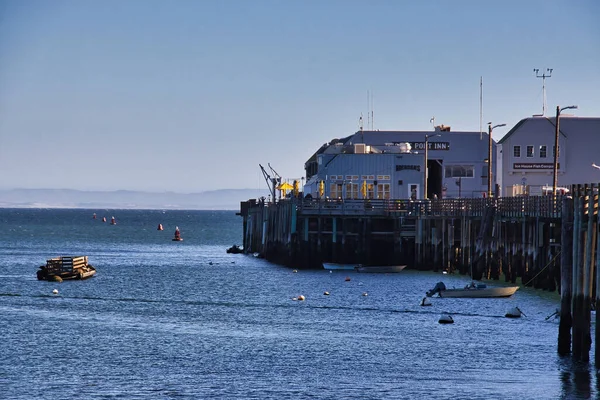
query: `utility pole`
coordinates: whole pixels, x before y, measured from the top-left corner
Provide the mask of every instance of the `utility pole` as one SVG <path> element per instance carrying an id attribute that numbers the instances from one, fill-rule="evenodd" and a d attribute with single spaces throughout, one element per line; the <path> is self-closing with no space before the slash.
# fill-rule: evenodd
<path id="1" fill-rule="evenodd" d="M 488 142 L 488 163 L 487 168 L 488 166 L 487 189 L 487 197 L 490 198 L 492 197 L 492 163 L 493 159 L 492 144 L 493 143 L 492 136 L 493 129 L 500 127 L 506 126 L 506 124 L 500 124 L 493 126 L 490 121 L 488 124 L 488 135 L 489 133 Z"/>

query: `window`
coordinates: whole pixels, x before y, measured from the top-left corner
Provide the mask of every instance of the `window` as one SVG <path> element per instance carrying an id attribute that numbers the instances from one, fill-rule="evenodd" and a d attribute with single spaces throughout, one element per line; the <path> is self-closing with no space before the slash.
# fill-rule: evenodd
<path id="1" fill-rule="evenodd" d="M 341 198 L 342 198 L 342 191 L 343 185 L 340 183 L 332 183 L 330 186 L 330 196 L 332 199 Z"/>
<path id="2" fill-rule="evenodd" d="M 445 168 L 445 178 L 450 178 L 467 177 L 471 178 L 474 177 L 474 166 L 470 165 L 446 165 Z"/>
<path id="3" fill-rule="evenodd" d="M 347 183 L 346 186 L 346 198 L 351 199 L 358 199 L 359 197 L 359 185 L 356 183 Z"/>
<path id="4" fill-rule="evenodd" d="M 547 146 L 545 145 L 540 145 L 539 152 L 539 157 L 542 158 L 546 158 L 547 156 Z"/>
<path id="5" fill-rule="evenodd" d="M 367 198 L 369 199 L 373 199 L 374 197 L 374 187 L 373 183 L 369 183 L 368 185 L 367 183 Z"/>
<path id="6" fill-rule="evenodd" d="M 526 157 L 531 158 L 534 156 L 534 146 L 530 145 L 529 145 L 527 146 L 526 147 Z"/>
<path id="7" fill-rule="evenodd" d="M 513 146 L 513 157 L 516 158 L 520 158 L 521 156 L 521 147 L 519 146 Z"/>
<path id="8" fill-rule="evenodd" d="M 377 199 L 389 199 L 390 197 L 390 186 L 389 182 L 384 184 L 378 184 L 377 187 Z"/>

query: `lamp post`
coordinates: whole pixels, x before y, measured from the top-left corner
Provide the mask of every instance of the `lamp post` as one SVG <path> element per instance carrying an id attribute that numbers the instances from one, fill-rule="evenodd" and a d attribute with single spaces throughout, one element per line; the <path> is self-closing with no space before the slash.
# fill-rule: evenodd
<path id="1" fill-rule="evenodd" d="M 429 138 L 432 137 L 438 137 L 442 135 L 438 134 L 428 135 L 426 133 L 425 137 L 424 154 L 424 191 L 423 189 L 424 195 L 424 199 L 428 198 L 427 194 L 428 174 L 428 148 Z"/>
<path id="2" fill-rule="evenodd" d="M 557 196 L 556 195 L 558 176 L 558 167 L 559 145 L 559 131 L 560 133 L 559 124 L 559 120 L 560 114 L 563 110 L 570 109 L 576 109 L 579 107 L 576 105 L 573 105 L 560 108 L 558 105 L 556 108 L 555 135 L 554 142 L 554 151 L 553 174 L 553 196 Z"/>
<path id="3" fill-rule="evenodd" d="M 488 141 L 488 173 L 487 190 L 487 194 L 488 198 L 492 198 L 492 160 L 493 162 L 492 155 L 492 143 L 493 145 L 492 134 L 494 128 L 506 126 L 506 124 L 500 124 L 493 126 L 490 121 L 488 124 L 488 132 L 489 136 Z"/>

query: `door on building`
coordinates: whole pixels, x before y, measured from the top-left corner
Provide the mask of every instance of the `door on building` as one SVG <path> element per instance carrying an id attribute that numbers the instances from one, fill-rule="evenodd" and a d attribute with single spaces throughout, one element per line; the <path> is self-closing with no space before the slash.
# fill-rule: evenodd
<path id="1" fill-rule="evenodd" d="M 442 160 L 430 159 L 428 162 L 428 171 L 427 188 L 426 188 L 429 199 L 438 198 L 442 198 L 443 167 Z"/>
<path id="2" fill-rule="evenodd" d="M 419 193 L 420 187 L 420 185 L 418 184 L 412 184 L 412 183 L 408 185 L 408 198 L 411 200 L 416 200 L 419 198 L 421 198 L 421 193 Z"/>

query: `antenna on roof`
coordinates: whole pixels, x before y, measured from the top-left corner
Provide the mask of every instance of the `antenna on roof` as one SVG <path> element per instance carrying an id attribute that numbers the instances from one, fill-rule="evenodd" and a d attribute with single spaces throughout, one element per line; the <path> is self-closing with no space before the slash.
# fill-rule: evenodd
<path id="1" fill-rule="evenodd" d="M 359 119 L 359 129 L 362 134 L 363 131 L 363 116 L 361 112 L 361 115 Z"/>
<path id="2" fill-rule="evenodd" d="M 482 111 L 482 76 L 480 76 L 480 105 L 479 103 L 480 109 L 480 140 L 482 140 L 482 118 L 483 120 Z"/>
<path id="3" fill-rule="evenodd" d="M 368 89 L 367 92 L 367 130 L 370 126 L 370 94 Z"/>
<path id="4" fill-rule="evenodd" d="M 543 84 L 542 92 L 543 96 L 543 107 L 542 116 L 545 116 L 546 104 L 546 99 L 545 80 L 546 78 L 550 78 L 552 73 L 553 69 L 549 68 L 547 68 L 545 72 L 543 72 L 540 76 L 539 71 L 539 69 L 535 68 L 537 69 L 533 69 L 533 71 L 536 75 L 537 78 L 542 78 Z"/>
<path id="5" fill-rule="evenodd" d="M 434 116 L 430 119 L 430 123 L 432 123 L 432 126 L 435 132 L 435 116 Z"/>
<path id="6" fill-rule="evenodd" d="M 371 131 L 374 131 L 374 105 L 373 94 L 371 91 Z"/>

